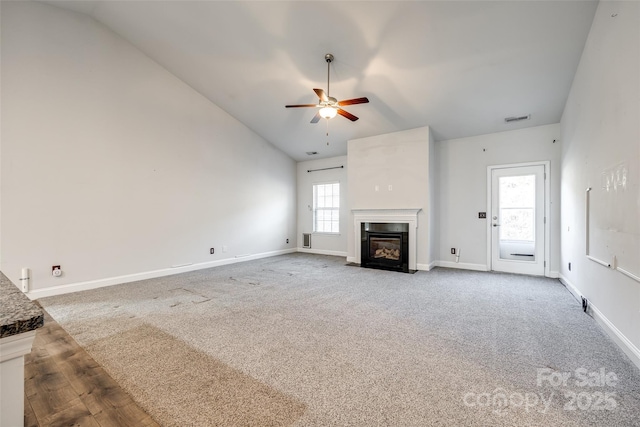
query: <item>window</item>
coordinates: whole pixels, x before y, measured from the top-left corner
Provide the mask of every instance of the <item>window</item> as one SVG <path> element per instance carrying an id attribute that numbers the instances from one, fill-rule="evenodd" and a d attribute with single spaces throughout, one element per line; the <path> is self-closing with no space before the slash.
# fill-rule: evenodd
<path id="1" fill-rule="evenodd" d="M 499 240 L 535 242 L 535 175 L 523 175 L 521 176 L 507 176 L 499 178 L 499 205 L 501 226 L 499 230 Z"/>
<path id="2" fill-rule="evenodd" d="M 318 184 L 313 184 L 313 231 L 319 233 L 339 233 L 339 216 L 340 194 L 340 185 L 338 181 L 334 183 Z"/>

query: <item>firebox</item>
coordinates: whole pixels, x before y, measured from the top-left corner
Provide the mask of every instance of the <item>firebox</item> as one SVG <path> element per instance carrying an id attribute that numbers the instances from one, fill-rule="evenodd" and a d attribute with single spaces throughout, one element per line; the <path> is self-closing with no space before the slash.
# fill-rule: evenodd
<path id="1" fill-rule="evenodd" d="M 408 247 L 408 223 L 363 223 L 361 231 L 361 266 L 364 267 L 406 272 L 410 272 L 408 265 L 408 258 L 409 254 Z"/>

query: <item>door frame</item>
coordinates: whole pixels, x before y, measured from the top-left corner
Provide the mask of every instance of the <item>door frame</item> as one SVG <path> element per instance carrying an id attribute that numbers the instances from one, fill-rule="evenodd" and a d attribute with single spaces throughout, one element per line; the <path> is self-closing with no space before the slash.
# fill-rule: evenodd
<path id="1" fill-rule="evenodd" d="M 550 277 L 550 263 L 549 259 L 550 245 L 550 182 L 551 178 L 550 171 L 550 161 L 538 161 L 533 162 L 493 165 L 487 166 L 487 213 L 486 217 L 487 253 L 487 270 L 492 272 L 492 223 L 491 218 L 493 217 L 492 206 L 492 174 L 493 170 L 500 169 L 533 166 L 544 166 L 544 226 L 544 277 Z"/>

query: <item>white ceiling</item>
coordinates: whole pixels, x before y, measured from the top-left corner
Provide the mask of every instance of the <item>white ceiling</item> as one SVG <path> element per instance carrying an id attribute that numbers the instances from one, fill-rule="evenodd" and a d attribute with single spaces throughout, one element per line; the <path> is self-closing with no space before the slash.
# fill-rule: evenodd
<path id="1" fill-rule="evenodd" d="M 437 141 L 559 122 L 597 5 L 594 1 L 483 1 L 367 2 L 291 1 L 287 2 L 191 1 L 133 1 L 51 1 L 47 3 L 86 13 L 119 34 L 200 93 L 296 160 L 308 160 L 307 151 L 320 152 L 315 158 L 346 154 L 346 140 L 430 125 Z M 339 99 L 367 96 L 371 103 L 344 107 L 361 118 L 356 123 L 339 116 L 329 121 L 329 137 L 325 120 L 310 125 L 315 108 L 285 109 L 283 105 L 318 102 L 311 88 L 326 88 L 326 52 L 336 56 L 331 68 L 331 95 Z M 529 121 L 505 125 L 504 117 L 531 114 Z"/>

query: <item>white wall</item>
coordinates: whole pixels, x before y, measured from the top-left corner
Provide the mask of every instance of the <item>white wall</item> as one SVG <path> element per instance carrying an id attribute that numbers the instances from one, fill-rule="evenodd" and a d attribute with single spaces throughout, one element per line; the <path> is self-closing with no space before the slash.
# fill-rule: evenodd
<path id="1" fill-rule="evenodd" d="M 640 83 L 640 4 L 636 2 L 600 2 L 592 26 L 561 121 L 562 144 L 562 233 L 561 278 L 576 293 L 586 296 L 591 302 L 593 314 L 614 337 L 636 364 L 640 364 L 640 283 L 616 271 L 597 264 L 585 257 L 585 188 L 601 189 L 602 168 L 626 161 L 629 168 L 627 196 L 631 202 L 628 208 L 618 214 L 627 216 L 631 222 L 626 226 L 639 230 L 640 223 Z M 613 240 L 610 248 L 593 248 L 615 254 L 624 249 Z M 591 210 L 601 209 L 602 200 L 594 197 Z M 640 268 L 640 258 L 635 250 L 636 261 L 630 267 Z M 601 231 L 613 234 L 626 231 L 610 229 Z M 569 261 L 573 269 L 568 270 Z"/>
<path id="2" fill-rule="evenodd" d="M 560 126 L 555 124 L 452 140 L 440 141 L 436 143 L 436 155 L 439 167 L 439 198 L 440 260 L 446 264 L 455 261 L 455 255 L 450 255 L 450 248 L 459 248 L 461 252 L 458 267 L 483 270 L 487 268 L 487 219 L 478 219 L 478 212 L 488 212 L 487 199 L 487 166 L 542 161 L 550 161 L 550 217 L 547 221 L 550 227 L 550 272 L 553 276 L 559 271 L 560 183 Z"/>
<path id="3" fill-rule="evenodd" d="M 295 162 L 148 58 L 129 43 L 86 16 L 36 2 L 2 2 L 2 67 L 1 260 L 0 269 L 17 284 L 21 267 L 32 268 L 32 286 L 35 290 L 165 269 L 185 263 L 201 264 L 248 254 L 263 254 L 295 248 L 296 172 Z M 51 265 L 62 265 L 63 278 L 51 277 Z M 209 247 L 216 247 L 215 255 L 209 255 Z"/>
<path id="4" fill-rule="evenodd" d="M 348 203 L 347 156 L 335 157 L 301 162 L 297 163 L 297 175 L 298 195 L 297 202 L 298 208 L 297 235 L 297 246 L 300 251 L 342 256 L 347 256 L 347 235 L 349 216 Z M 340 182 L 340 233 L 336 234 L 316 233 L 312 234 L 312 249 L 303 249 L 302 233 L 313 233 L 313 185 L 330 182 Z M 344 168 L 309 172 L 308 170 L 340 167 Z"/>
<path id="5" fill-rule="evenodd" d="M 417 236 L 417 261 L 419 269 L 427 269 L 431 262 L 429 230 L 431 226 L 429 222 L 430 198 L 430 145 L 434 146 L 429 127 L 423 127 L 414 129 L 348 141 L 349 212 L 348 258 L 355 258 L 355 236 L 352 209 L 408 209 L 419 208 Z"/>
<path id="6" fill-rule="evenodd" d="M 429 229 L 428 233 L 429 237 L 429 259 L 428 261 L 430 266 L 435 266 L 440 259 L 440 213 L 439 209 L 440 199 L 440 190 L 439 179 L 440 169 L 436 152 L 436 143 L 430 128 L 429 131 L 429 160 L 428 173 L 429 177 L 428 200 L 428 214 Z"/>

